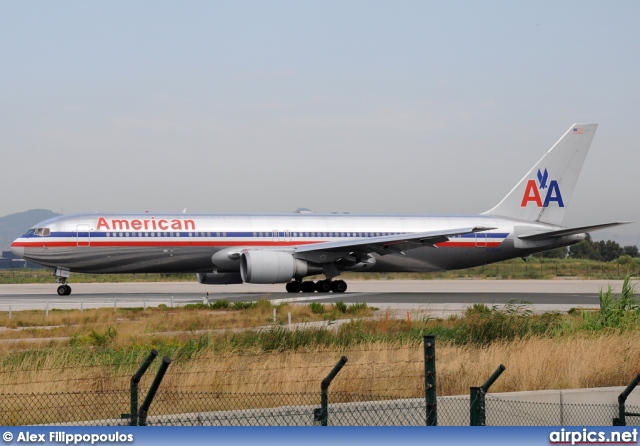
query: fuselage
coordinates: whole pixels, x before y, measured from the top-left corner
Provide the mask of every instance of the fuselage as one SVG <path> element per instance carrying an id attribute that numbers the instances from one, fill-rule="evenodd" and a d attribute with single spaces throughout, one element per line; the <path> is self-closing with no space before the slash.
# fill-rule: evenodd
<path id="1" fill-rule="evenodd" d="M 14 242 L 11 247 L 16 254 L 35 263 L 72 272 L 103 273 L 170 273 L 226 271 L 239 271 L 240 265 L 229 253 L 257 249 L 295 250 L 297 246 L 355 239 L 360 240 L 391 235 L 416 233 L 462 227 L 491 227 L 486 231 L 459 235 L 437 244 L 385 255 L 372 253 L 373 260 L 358 268 L 340 267 L 341 271 L 356 270 L 378 272 L 424 272 L 466 268 L 499 261 L 576 243 L 582 239 L 581 234 L 563 237 L 542 243 L 526 243 L 518 240 L 517 234 L 555 230 L 557 226 L 483 215 L 459 215 L 453 216 L 313 214 L 81 214 L 57 217 L 40 223 Z"/>

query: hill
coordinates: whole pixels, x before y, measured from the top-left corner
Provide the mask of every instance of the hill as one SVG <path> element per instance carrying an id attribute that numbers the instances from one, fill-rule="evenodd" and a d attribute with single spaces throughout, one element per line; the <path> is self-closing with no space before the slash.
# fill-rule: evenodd
<path id="1" fill-rule="evenodd" d="M 0 250 L 8 250 L 12 242 L 34 225 L 41 221 L 60 215 L 49 210 L 38 209 L 31 210 L 2 217 L 0 217 Z"/>

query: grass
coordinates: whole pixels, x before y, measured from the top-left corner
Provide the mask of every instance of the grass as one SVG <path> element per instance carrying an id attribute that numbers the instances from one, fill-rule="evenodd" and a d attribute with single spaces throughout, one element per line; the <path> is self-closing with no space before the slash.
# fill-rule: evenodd
<path id="1" fill-rule="evenodd" d="M 520 259 L 514 259 L 477 267 L 460 270 L 429 273 L 390 273 L 382 275 L 373 273 L 346 273 L 342 276 L 347 280 L 369 280 L 373 279 L 398 280 L 404 279 L 419 280 L 473 278 L 500 279 L 545 279 L 569 277 L 592 279 L 621 279 L 631 273 L 640 274 L 640 258 L 634 259 L 627 263 L 568 259 L 547 259 L 529 257 L 525 263 Z M 85 274 L 73 273 L 73 281 L 77 283 L 132 282 L 155 282 L 184 281 L 191 282 L 195 280 L 194 274 Z M 0 270 L 0 284 L 43 283 L 55 283 L 55 278 L 49 269 L 12 269 L 10 270 Z"/>
<path id="2" fill-rule="evenodd" d="M 50 312 L 48 319 L 36 311 L 14 312 L 10 321 L 7 313 L 0 313 L 0 376 L 0 393 L 17 393 L 126 390 L 131 376 L 153 347 L 173 361 L 162 384 L 163 388 L 196 391 L 278 393 L 317 392 L 321 381 L 344 354 L 350 360 L 332 384 L 332 391 L 413 397 L 424 396 L 423 334 L 436 334 L 437 345 L 438 395 L 467 394 L 470 386 L 482 385 L 501 362 L 508 368 L 492 388 L 492 392 L 626 385 L 640 368 L 640 309 L 632 280 L 628 276 L 620 293 L 610 289 L 601 291 L 599 311 L 574 310 L 567 314 L 554 313 L 534 314 L 527 302 L 513 302 L 503 307 L 475 304 L 461 316 L 445 319 L 391 320 L 363 304 L 303 305 L 286 304 L 274 307 L 267 300 L 241 306 L 220 302 L 192 305 L 182 308 L 119 309 L 117 313 L 110 309 Z M 292 313 L 293 322 L 309 322 L 347 318 L 347 322 L 336 328 L 310 328 L 290 330 L 286 327 L 287 313 Z M 141 386 L 149 386 L 154 373 L 147 373 Z M 278 320 L 272 322 L 275 307 Z"/>

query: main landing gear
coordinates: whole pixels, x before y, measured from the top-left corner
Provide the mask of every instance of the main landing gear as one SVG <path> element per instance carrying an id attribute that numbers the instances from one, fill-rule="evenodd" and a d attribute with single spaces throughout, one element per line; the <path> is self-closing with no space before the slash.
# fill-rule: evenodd
<path id="1" fill-rule="evenodd" d="M 65 277 L 57 277 L 55 282 L 61 284 L 58 288 L 58 296 L 67 296 L 72 293 L 71 292 L 71 288 L 67 283 L 67 278 Z"/>
<path id="2" fill-rule="evenodd" d="M 323 293 L 327 293 L 331 291 L 335 293 L 344 293 L 347 289 L 347 285 L 345 281 L 341 280 L 334 281 L 328 280 L 320 280 L 316 282 L 310 281 L 299 282 L 301 281 L 294 281 L 286 284 L 286 290 L 290 293 L 311 293 L 316 292 Z"/>
<path id="3" fill-rule="evenodd" d="M 65 285 L 60 285 L 57 289 L 57 291 L 58 295 L 62 296 L 66 296 L 71 294 L 71 288 L 69 285 L 63 284 Z"/>

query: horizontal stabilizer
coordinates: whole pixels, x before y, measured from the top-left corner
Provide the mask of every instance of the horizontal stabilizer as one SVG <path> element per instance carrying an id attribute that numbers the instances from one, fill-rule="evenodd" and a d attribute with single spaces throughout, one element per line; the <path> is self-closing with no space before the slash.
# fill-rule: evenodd
<path id="1" fill-rule="evenodd" d="M 543 240 L 560 237 L 585 233 L 625 224 L 632 223 L 625 221 L 623 222 L 615 222 L 603 224 L 588 226 L 573 228 L 569 228 L 539 233 L 525 234 L 517 237 L 524 240 Z"/>

